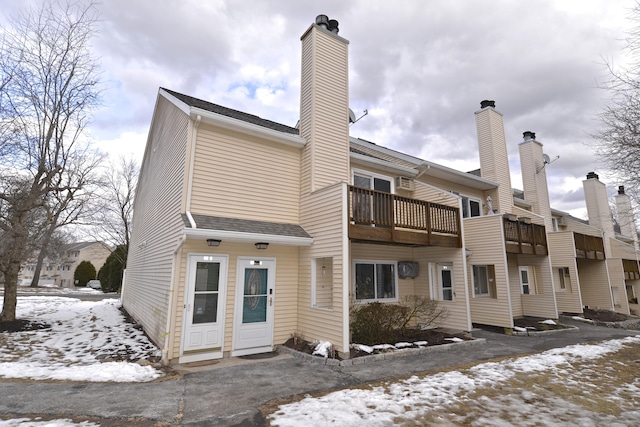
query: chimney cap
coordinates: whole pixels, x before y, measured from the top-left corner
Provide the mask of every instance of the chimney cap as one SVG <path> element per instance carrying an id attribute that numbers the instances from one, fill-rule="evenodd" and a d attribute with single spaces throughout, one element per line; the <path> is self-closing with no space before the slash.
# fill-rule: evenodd
<path id="1" fill-rule="evenodd" d="M 523 132 L 523 137 L 524 141 L 533 140 L 535 140 L 536 136 L 536 135 L 534 132 L 530 131 L 527 131 Z"/>
<path id="2" fill-rule="evenodd" d="M 490 107 L 495 108 L 495 101 L 491 100 L 484 100 L 480 102 L 481 106 L 481 109 L 483 109 L 487 107 Z"/>
<path id="3" fill-rule="evenodd" d="M 586 177 L 588 178 L 586 179 L 599 179 L 599 177 L 596 173 L 592 171 L 593 172 L 589 172 Z"/>
<path id="4" fill-rule="evenodd" d="M 324 27 L 322 28 L 327 28 L 329 23 L 329 19 L 327 15 L 318 15 L 316 18 L 315 23 L 318 25 Z"/>
<path id="5" fill-rule="evenodd" d="M 624 186 L 622 185 L 621 184 L 618 188 L 618 194 L 623 195 L 625 194 Z"/>

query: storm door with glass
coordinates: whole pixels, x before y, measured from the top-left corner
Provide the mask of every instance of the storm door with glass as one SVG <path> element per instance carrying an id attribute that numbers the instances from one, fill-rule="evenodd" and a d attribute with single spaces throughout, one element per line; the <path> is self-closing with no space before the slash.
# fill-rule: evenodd
<path id="1" fill-rule="evenodd" d="M 240 258 L 238 262 L 238 272 L 236 290 L 234 337 L 234 346 L 232 355 L 236 356 L 271 351 L 273 347 L 273 325 L 275 274 L 275 261 L 267 259 L 252 259 Z"/>
<path id="2" fill-rule="evenodd" d="M 227 258 L 222 256 L 190 255 L 188 265 L 188 273 L 184 307 L 183 353 L 206 351 L 217 351 L 221 354 L 224 336 L 224 305 L 227 275 Z"/>

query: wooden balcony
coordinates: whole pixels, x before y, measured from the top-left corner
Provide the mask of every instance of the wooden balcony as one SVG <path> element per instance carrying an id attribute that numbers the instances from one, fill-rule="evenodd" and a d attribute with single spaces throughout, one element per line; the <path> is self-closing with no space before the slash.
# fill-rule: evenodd
<path id="1" fill-rule="evenodd" d="M 640 271 L 639 266 L 637 260 L 626 259 L 622 259 L 625 280 L 640 280 Z"/>
<path id="2" fill-rule="evenodd" d="M 548 250 L 545 226 L 510 218 L 506 214 L 503 218 L 503 222 L 506 251 L 508 253 L 521 254 L 548 255 Z"/>
<path id="3" fill-rule="evenodd" d="M 604 245 L 602 237 L 582 234 L 574 232 L 574 238 L 576 253 L 576 258 L 581 259 L 604 260 L 605 258 Z"/>
<path id="4" fill-rule="evenodd" d="M 348 208 L 349 216 L 349 238 L 354 241 L 370 243 L 382 243 L 415 246 L 429 246 L 462 247 L 462 241 L 459 209 L 448 206 L 420 200 L 412 199 L 370 189 L 349 186 Z"/>

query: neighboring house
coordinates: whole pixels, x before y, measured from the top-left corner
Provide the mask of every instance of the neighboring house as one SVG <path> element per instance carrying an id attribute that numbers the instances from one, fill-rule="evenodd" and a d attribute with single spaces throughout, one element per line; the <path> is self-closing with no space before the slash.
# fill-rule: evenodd
<path id="1" fill-rule="evenodd" d="M 162 350 L 164 363 L 180 363 L 271 351 L 274 345 L 285 342 L 292 334 L 330 342 L 348 358 L 350 307 L 369 302 L 393 303 L 410 294 L 436 298 L 449 313 L 445 326 L 469 331 L 474 323 L 513 328 L 514 319 L 523 315 L 557 319 L 556 287 L 547 236 L 553 226 L 544 169 L 535 164 L 542 161 L 541 146 L 531 134 L 520 145 L 525 188 L 522 198 L 514 198 L 511 185 L 503 120 L 492 101 L 483 101 L 476 115 L 481 169 L 474 173 L 461 172 L 349 136 L 347 40 L 337 35 L 337 26 L 325 25 L 322 14 L 302 36 L 301 116 L 298 127 L 291 127 L 166 89 L 159 89 L 139 178 L 128 261 L 122 293 L 122 305 Z"/>
<path id="2" fill-rule="evenodd" d="M 91 261 L 97 273 L 113 250 L 103 242 L 79 242 L 66 245 L 63 255 L 58 259 L 45 259 L 42 266 L 39 283 L 41 285 L 51 285 L 63 287 L 73 287 L 75 270 L 78 264 L 83 261 Z M 27 287 L 31 282 L 34 276 L 37 258 L 29 258 L 22 266 L 18 280 L 19 283 Z"/>

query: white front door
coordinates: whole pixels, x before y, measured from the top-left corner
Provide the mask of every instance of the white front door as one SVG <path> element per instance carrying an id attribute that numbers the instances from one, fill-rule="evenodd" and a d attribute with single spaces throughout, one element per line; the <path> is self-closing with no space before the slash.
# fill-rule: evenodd
<path id="1" fill-rule="evenodd" d="M 222 357 L 222 349 L 224 338 L 224 314 L 227 274 L 227 257 L 223 256 L 199 255 L 190 255 L 188 260 L 187 287 L 185 295 L 184 316 L 183 339 L 181 362 L 192 361 Z"/>
<path id="2" fill-rule="evenodd" d="M 236 290 L 235 319 L 233 338 L 234 347 L 232 352 L 232 356 L 238 356 L 273 351 L 273 324 L 275 281 L 275 260 L 271 259 L 249 258 L 239 258 Z"/>

